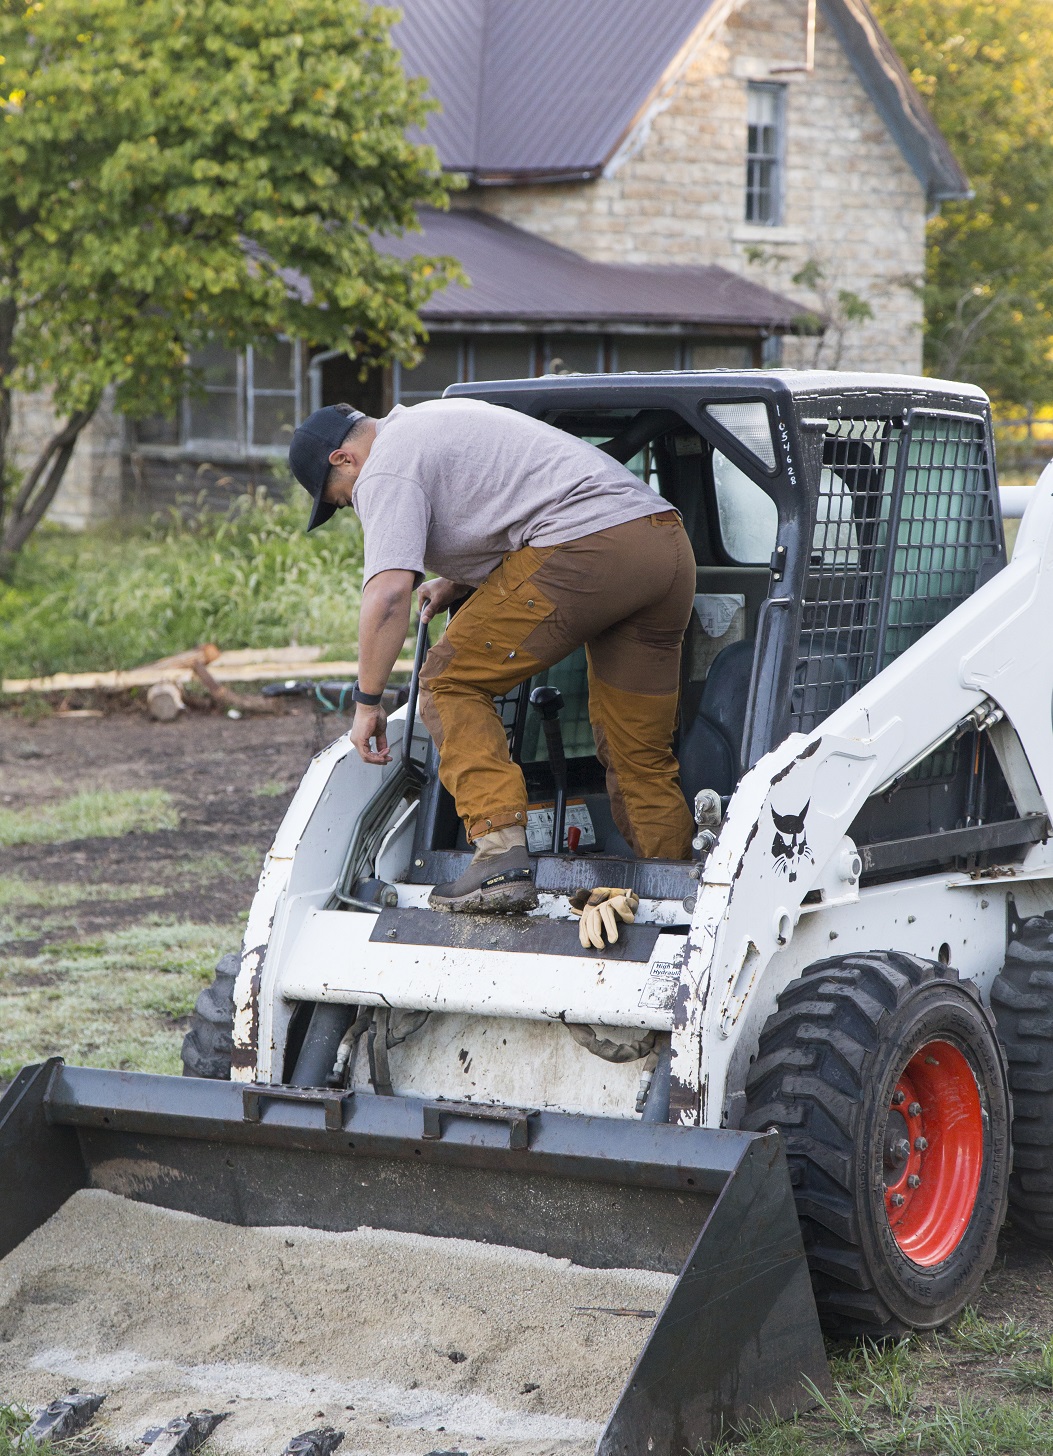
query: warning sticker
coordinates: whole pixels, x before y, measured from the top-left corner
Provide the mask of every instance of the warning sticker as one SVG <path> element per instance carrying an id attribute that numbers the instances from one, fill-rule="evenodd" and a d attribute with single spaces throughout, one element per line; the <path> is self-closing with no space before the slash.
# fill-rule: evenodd
<path id="1" fill-rule="evenodd" d="M 542 853 L 551 849 L 554 818 L 554 805 L 549 804 L 528 808 L 527 842 L 529 853 Z M 594 828 L 589 811 L 583 800 L 567 802 L 564 825 L 564 847 L 566 847 L 566 832 L 571 826 L 580 829 L 579 848 L 593 847 L 596 842 Z"/>
<path id="2" fill-rule="evenodd" d="M 654 962 L 650 966 L 639 1004 L 643 1008 L 669 1010 L 673 1008 L 680 979 L 679 967 L 670 962 Z"/>

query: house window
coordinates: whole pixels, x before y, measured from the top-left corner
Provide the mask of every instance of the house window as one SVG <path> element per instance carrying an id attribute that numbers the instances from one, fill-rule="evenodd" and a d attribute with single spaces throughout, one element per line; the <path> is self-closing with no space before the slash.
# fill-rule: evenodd
<path id="1" fill-rule="evenodd" d="M 393 402 L 408 405 L 441 397 L 446 388 L 455 383 L 536 377 L 540 365 L 544 372 L 569 373 L 715 369 L 751 369 L 759 362 L 760 342 L 746 339 L 680 337 L 671 334 L 603 335 L 539 335 L 523 332 L 465 336 L 434 334 L 426 345 L 420 363 L 411 369 L 396 363 L 393 368 Z M 220 409 L 219 390 L 232 387 L 224 379 L 209 387 L 217 394 L 211 408 Z"/>
<path id="2" fill-rule="evenodd" d="M 469 378 L 476 381 L 516 379 L 535 376 L 535 349 L 533 336 L 526 334 L 509 335 L 480 335 L 470 341 Z"/>
<path id="3" fill-rule="evenodd" d="M 466 350 L 465 344 L 459 338 L 439 335 L 430 340 L 418 365 L 412 369 L 395 364 L 394 391 L 396 401 L 408 406 L 430 399 L 439 398 L 447 387 L 466 378 L 465 368 Z"/>
<path id="4" fill-rule="evenodd" d="M 748 121 L 745 219 L 751 223 L 772 226 L 782 223 L 782 181 L 785 132 L 785 88 L 780 85 L 750 83 L 748 90 Z"/>
<path id="5" fill-rule="evenodd" d="M 628 336 L 620 338 L 615 341 L 613 366 L 616 372 L 637 372 L 644 373 L 681 369 L 681 344 L 674 338 L 641 335 L 636 337 Z"/>
<path id="6" fill-rule="evenodd" d="M 550 335 L 545 337 L 545 372 L 558 374 L 604 372 L 603 339 L 594 335 Z"/>
<path id="7" fill-rule="evenodd" d="M 709 340 L 705 341 L 692 341 L 685 347 L 683 368 L 694 370 L 727 369 L 745 370 L 755 367 L 755 348 L 751 342 L 731 340 L 726 341 Z"/>
<path id="8" fill-rule="evenodd" d="M 185 398 L 181 421 L 181 444 L 187 449 L 213 449 L 219 445 L 236 454 L 269 454 L 287 450 L 294 429 L 304 413 L 303 346 L 288 340 L 276 340 L 271 344 L 238 352 L 215 344 L 195 354 L 190 362 L 202 387 Z"/>

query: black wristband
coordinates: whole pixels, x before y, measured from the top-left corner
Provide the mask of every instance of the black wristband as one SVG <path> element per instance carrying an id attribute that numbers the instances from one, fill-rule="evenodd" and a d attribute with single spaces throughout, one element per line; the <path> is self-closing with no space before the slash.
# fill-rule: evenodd
<path id="1" fill-rule="evenodd" d="M 361 689 L 357 681 L 352 692 L 352 701 L 357 704 L 374 707 L 381 704 L 383 697 L 383 693 L 375 694 L 367 693 Z"/>

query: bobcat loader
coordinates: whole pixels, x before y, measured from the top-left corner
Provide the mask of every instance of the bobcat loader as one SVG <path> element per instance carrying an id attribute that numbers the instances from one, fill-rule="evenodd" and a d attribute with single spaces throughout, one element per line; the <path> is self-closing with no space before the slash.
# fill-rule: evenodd
<path id="1" fill-rule="evenodd" d="M 562 377 L 455 387 L 599 443 L 681 512 L 698 557 L 696 609 L 685 642 L 678 752 L 683 790 L 698 822 L 693 863 L 636 861 L 615 828 L 590 730 L 582 652 L 496 703 L 529 789 L 539 908 L 525 917 L 476 918 L 428 910 L 429 887 L 458 875 L 470 851 L 411 698 L 388 725 L 395 758 L 384 769 L 362 763 L 344 735 L 313 759 L 265 861 L 240 957 L 225 957 L 186 1038 L 184 1079 L 43 1064 L 25 1069 L 0 1104 L 0 1256 L 84 1187 L 100 1187 L 228 1223 L 390 1229 L 540 1252 L 590 1268 L 663 1270 L 674 1279 L 596 1448 L 607 1456 L 690 1450 L 756 1413 L 789 1412 L 827 1379 L 821 1334 L 884 1336 L 949 1321 L 979 1289 L 1007 1211 L 1030 1238 L 1053 1242 L 1053 918 L 1050 806 L 1053 802 L 1053 467 L 1033 492 L 1008 566 L 987 399 L 974 387 L 918 378 L 780 371 Z M 636 920 L 605 950 L 582 950 L 568 893 L 597 885 L 631 887 L 640 898 Z"/>

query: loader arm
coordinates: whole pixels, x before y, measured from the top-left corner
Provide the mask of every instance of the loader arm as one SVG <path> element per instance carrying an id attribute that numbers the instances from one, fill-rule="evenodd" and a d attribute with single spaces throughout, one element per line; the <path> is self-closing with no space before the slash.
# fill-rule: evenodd
<path id="1" fill-rule="evenodd" d="M 310 912 L 326 905 L 338 888 L 353 830 L 373 797 L 399 776 L 407 710 L 403 707 L 389 717 L 388 732 L 393 762 L 382 768 L 363 763 L 344 734 L 312 759 L 267 854 L 249 914 L 234 997 L 232 1076 L 235 1081 L 280 1081 L 282 1069 L 277 1053 L 284 1047 L 292 1005 L 276 993 L 275 984 L 283 945 L 297 934 Z M 408 846 L 412 831 L 413 794 L 407 794 L 388 836 Z M 415 720 L 413 730 L 413 749 L 427 745 L 427 731 Z"/>
<path id="2" fill-rule="evenodd" d="M 1024 516 L 1012 562 L 808 734 L 793 734 L 763 757 L 739 783 L 717 843 L 706 862 L 684 959 L 673 1029 L 671 1117 L 685 1124 L 722 1125 L 744 1078 L 744 1067 L 779 993 L 803 967 L 793 942 L 812 903 L 847 903 L 859 898 L 859 858 L 847 832 L 867 799 L 910 769 L 972 714 L 979 725 L 1005 714 L 992 738 L 1019 814 L 1036 816 L 1036 834 L 1042 834 L 1053 797 L 1053 652 L 1046 644 L 1053 611 L 1053 464 L 1043 473 Z M 1053 876 L 1053 845 L 1044 838 L 1030 847 L 1020 874 Z"/>

